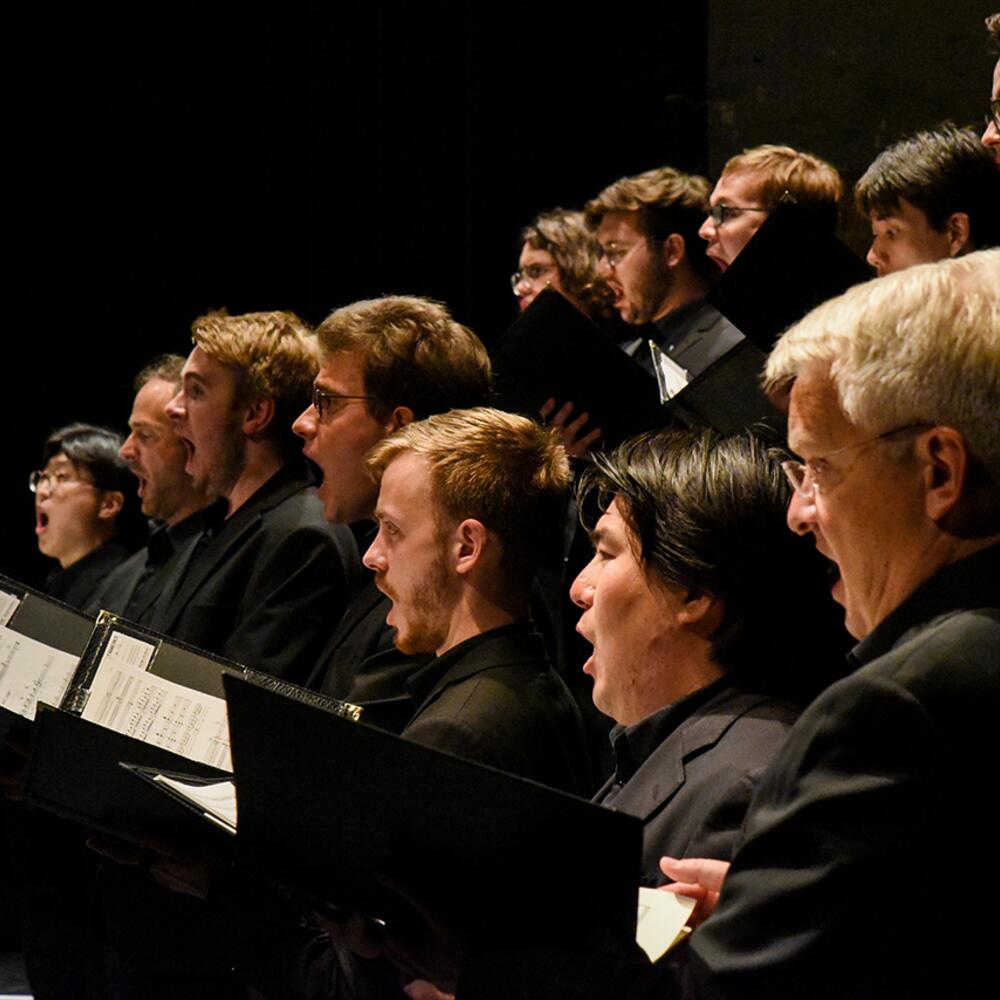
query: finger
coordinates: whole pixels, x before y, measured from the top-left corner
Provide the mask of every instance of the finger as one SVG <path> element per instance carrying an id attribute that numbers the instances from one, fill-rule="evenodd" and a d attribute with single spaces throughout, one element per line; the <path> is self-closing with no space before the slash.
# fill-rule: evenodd
<path id="1" fill-rule="evenodd" d="M 602 431 L 601 428 L 595 428 L 577 442 L 577 445 L 585 450 L 590 448 L 602 435 Z"/>
<path id="2" fill-rule="evenodd" d="M 539 414 L 543 420 L 547 419 L 556 408 L 556 403 L 555 399 L 550 397 L 539 409 Z"/>
<path id="3" fill-rule="evenodd" d="M 589 413 L 584 410 L 576 419 L 566 426 L 567 433 L 575 437 L 589 421 Z"/>
<path id="4" fill-rule="evenodd" d="M 415 980 L 403 987 L 403 991 L 412 1000 L 455 1000 L 454 995 L 441 991 L 431 983 L 425 980 Z"/>
<path id="5" fill-rule="evenodd" d="M 573 412 L 574 406 L 573 401 L 567 401 L 558 411 L 552 420 L 552 424 L 558 427 L 563 427 Z"/>
<path id="6" fill-rule="evenodd" d="M 729 868 L 729 863 L 717 859 L 693 858 L 677 859 L 666 856 L 660 860 L 660 870 L 674 881 L 696 884 L 710 890 L 720 891 Z"/>

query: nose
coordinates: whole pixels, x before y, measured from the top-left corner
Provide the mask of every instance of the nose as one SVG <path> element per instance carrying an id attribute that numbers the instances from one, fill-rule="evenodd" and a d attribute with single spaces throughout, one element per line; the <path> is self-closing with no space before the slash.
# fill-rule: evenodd
<path id="1" fill-rule="evenodd" d="M 874 238 L 866 255 L 866 260 L 869 265 L 878 271 L 880 267 L 880 256 L 877 250 L 877 241 Z"/>
<path id="2" fill-rule="evenodd" d="M 165 413 L 172 422 L 176 423 L 184 419 L 186 415 L 184 404 L 184 391 L 182 387 L 170 400 L 165 407 Z"/>
<path id="3" fill-rule="evenodd" d="M 815 496 L 803 497 L 801 493 L 797 490 L 793 492 L 787 511 L 786 519 L 789 529 L 799 535 L 805 535 L 812 531 L 815 523 Z"/>
<path id="4" fill-rule="evenodd" d="M 317 429 L 317 415 L 314 405 L 310 403 L 302 413 L 297 417 L 292 426 L 293 433 L 307 441 L 311 440 L 315 436 Z"/>
<path id="5" fill-rule="evenodd" d="M 130 433 L 121 446 L 119 453 L 122 459 L 128 463 L 134 461 L 136 454 L 135 449 L 134 434 Z"/>
<path id="6" fill-rule="evenodd" d="M 570 597 L 574 604 L 584 609 L 588 609 L 593 605 L 594 585 L 590 571 L 593 564 L 593 560 L 577 575 L 570 588 Z"/>
<path id="7" fill-rule="evenodd" d="M 364 566 L 377 573 L 384 572 L 386 566 L 386 562 L 380 545 L 381 533 L 381 527 L 375 538 L 364 555 L 362 561 Z"/>
<path id="8" fill-rule="evenodd" d="M 706 216 L 698 231 L 698 236 L 707 242 L 712 242 L 717 235 L 715 226 L 711 216 Z"/>
<path id="9" fill-rule="evenodd" d="M 992 149 L 996 161 L 1000 164 L 1000 131 L 995 123 L 991 121 L 985 130 L 981 138 L 982 144 L 988 148 Z"/>

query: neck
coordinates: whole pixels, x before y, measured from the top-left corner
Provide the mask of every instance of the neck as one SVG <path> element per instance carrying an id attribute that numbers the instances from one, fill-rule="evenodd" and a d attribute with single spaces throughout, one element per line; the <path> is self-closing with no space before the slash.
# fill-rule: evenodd
<path id="1" fill-rule="evenodd" d="M 666 297 L 661 304 L 660 311 L 653 317 L 654 321 L 662 319 L 677 310 L 692 302 L 703 298 L 708 294 L 709 286 L 707 281 L 686 267 L 678 267 L 675 271 L 674 280 Z"/>
<path id="2" fill-rule="evenodd" d="M 226 495 L 229 505 L 227 517 L 231 517 L 267 482 L 286 464 L 280 449 L 276 444 L 270 441 L 257 441 L 249 440 L 246 446 L 246 463 L 237 481 Z"/>
<path id="3" fill-rule="evenodd" d="M 502 603 L 468 587 L 453 611 L 447 635 L 443 643 L 436 651 L 438 657 L 466 640 L 493 630 L 528 618 L 528 608 L 526 602 Z"/>
<path id="4" fill-rule="evenodd" d="M 62 569 L 66 569 L 78 562 L 91 553 L 100 547 L 112 537 L 112 533 L 104 533 L 93 537 L 86 542 L 82 543 L 71 551 L 58 557 L 59 564 Z"/>
<path id="5" fill-rule="evenodd" d="M 183 506 L 178 509 L 173 515 L 164 519 L 164 523 L 169 527 L 173 527 L 204 508 L 211 502 L 211 498 L 207 495 L 200 495 L 196 498 L 193 498 Z"/>

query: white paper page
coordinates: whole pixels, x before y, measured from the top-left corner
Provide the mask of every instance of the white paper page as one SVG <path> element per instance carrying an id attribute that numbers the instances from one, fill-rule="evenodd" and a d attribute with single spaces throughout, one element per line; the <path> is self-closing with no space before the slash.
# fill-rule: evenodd
<path id="1" fill-rule="evenodd" d="M 657 961 L 679 940 L 696 901 L 689 897 L 680 896 L 671 892 L 640 887 L 636 941 L 653 962 Z"/>
<path id="2" fill-rule="evenodd" d="M 218 821 L 232 832 L 236 832 L 237 822 L 237 807 L 235 787 L 233 781 L 222 781 L 210 784 L 194 784 L 167 777 L 161 774 L 155 776 L 154 780 L 169 787 L 196 805 L 211 818 Z"/>
<path id="3" fill-rule="evenodd" d="M 54 705 L 59 705 L 78 665 L 79 657 L 51 647 L 39 641 L 2 626 L 0 630 L 0 705 L 30 720 L 34 720 L 36 707 L 39 701 Z"/>
<path id="4" fill-rule="evenodd" d="M 109 666 L 118 666 L 143 671 L 148 668 L 156 649 L 154 644 L 134 637 L 118 631 L 113 631 L 102 655 L 99 669 Z"/>
<path id="5" fill-rule="evenodd" d="M 661 404 L 665 403 L 686 387 L 691 380 L 689 372 L 675 362 L 650 339 L 649 347 L 658 384 Z"/>
<path id="6" fill-rule="evenodd" d="M 0 589 L 0 626 L 7 625 L 10 619 L 19 606 L 21 599 L 16 595 Z"/>
<path id="7" fill-rule="evenodd" d="M 164 748 L 192 760 L 196 760 L 224 770 L 231 770 L 228 724 L 225 700 L 199 692 L 140 670 L 108 664 L 106 654 L 90 687 L 90 693 L 82 718 L 144 742 Z"/>

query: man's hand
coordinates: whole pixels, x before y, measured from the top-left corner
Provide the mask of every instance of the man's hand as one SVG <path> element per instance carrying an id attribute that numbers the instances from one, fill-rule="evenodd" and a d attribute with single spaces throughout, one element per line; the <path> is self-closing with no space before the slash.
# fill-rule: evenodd
<path id="1" fill-rule="evenodd" d="M 694 858 L 678 859 L 663 857 L 660 861 L 660 870 L 674 881 L 670 884 L 659 887 L 663 890 L 690 897 L 698 901 L 688 923 L 693 929 L 698 926 L 714 912 L 730 863 L 713 859 Z"/>
<path id="2" fill-rule="evenodd" d="M 569 456 L 575 458 L 584 458 L 590 448 L 600 437 L 602 433 L 601 428 L 595 428 L 580 437 L 581 433 L 589 421 L 589 414 L 584 412 L 570 422 L 574 407 L 573 402 L 568 402 L 558 409 L 555 399 L 549 398 L 538 411 L 543 420 L 558 430 L 563 446 Z"/>

